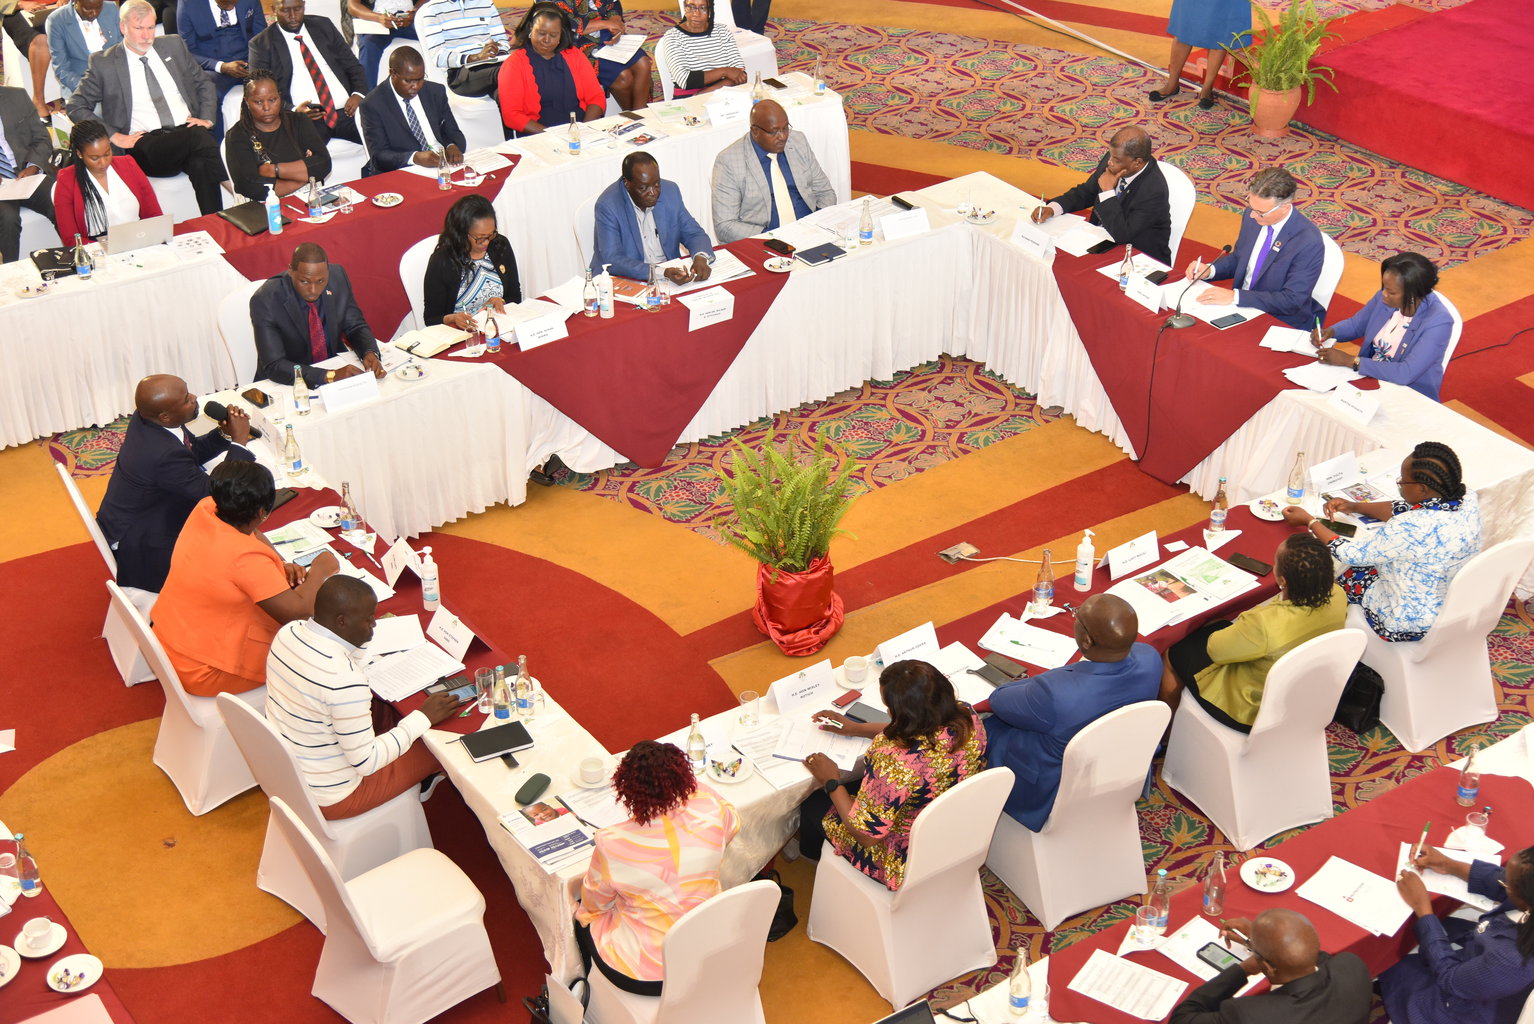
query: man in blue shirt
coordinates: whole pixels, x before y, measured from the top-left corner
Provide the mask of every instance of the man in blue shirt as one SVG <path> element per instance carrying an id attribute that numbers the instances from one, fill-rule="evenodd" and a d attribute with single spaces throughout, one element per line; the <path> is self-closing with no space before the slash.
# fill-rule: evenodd
<path id="1" fill-rule="evenodd" d="M 804 134 L 792 130 L 785 110 L 775 101 L 762 100 L 752 108 L 749 134 L 725 149 L 717 156 L 713 172 L 712 208 L 716 235 L 723 244 L 776 229 L 837 202 L 834 188 L 819 165 Z"/>
<path id="2" fill-rule="evenodd" d="M 1138 616 L 1127 602 L 1113 594 L 1098 594 L 1084 601 L 1075 620 L 1075 637 L 1083 660 L 996 689 L 989 702 L 991 715 L 986 719 L 988 767 L 1006 766 L 1017 778 L 1004 810 L 1032 831 L 1039 831 L 1049 818 L 1058 789 L 1065 748 L 1078 731 L 1102 716 L 1128 704 L 1157 699 L 1163 661 L 1153 647 L 1137 640 Z"/>

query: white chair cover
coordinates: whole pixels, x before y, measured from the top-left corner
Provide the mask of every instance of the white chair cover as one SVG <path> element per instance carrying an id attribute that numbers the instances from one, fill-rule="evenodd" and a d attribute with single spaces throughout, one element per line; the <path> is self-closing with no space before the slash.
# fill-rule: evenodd
<path id="1" fill-rule="evenodd" d="M 1364 636 L 1355 629 L 1338 629 L 1299 645 L 1274 662 L 1265 682 L 1259 711 L 1250 734 L 1245 735 L 1214 720 L 1194 699 L 1184 694 L 1174 722 L 1163 769 L 1163 781 L 1186 796 L 1204 812 L 1238 850 L 1245 851 L 1284 830 L 1330 818 L 1334 814 L 1326 731 L 1348 677 L 1364 648 Z"/>
<path id="2" fill-rule="evenodd" d="M 465 96 L 457 94 L 448 86 L 446 70 L 438 67 L 421 43 L 411 41 L 422 54 L 427 80 L 438 83 L 446 89 L 451 111 L 466 140 L 465 151 L 499 145 L 506 140 L 498 102 L 491 96 Z M 432 7 L 443 0 L 428 0 L 416 10 L 417 23 L 427 16 Z M 387 63 L 381 63 L 380 76 L 387 74 Z"/>
<path id="3" fill-rule="evenodd" d="M 238 286 L 219 301 L 217 320 L 220 335 L 224 343 L 235 372 L 236 386 L 241 387 L 254 382 L 258 367 L 253 327 L 250 311 L 250 299 L 265 281 L 254 281 Z"/>
<path id="4" fill-rule="evenodd" d="M 663 34 L 657 41 L 654 50 L 654 61 L 657 73 L 660 79 L 664 101 L 669 102 L 673 100 L 675 91 L 675 86 L 670 58 L 670 44 Z"/>
<path id="5" fill-rule="evenodd" d="M 1324 252 L 1323 265 L 1320 275 L 1312 292 L 1312 298 L 1326 310 L 1336 291 L 1344 269 L 1344 254 L 1337 242 L 1325 231 L 1321 231 Z"/>
<path id="6" fill-rule="evenodd" d="M 406 325 L 406 329 L 420 329 L 427 326 L 424 322 L 424 274 L 428 260 L 437 243 L 439 236 L 433 235 L 422 239 L 410 246 L 400 258 L 399 273 L 411 310 L 412 324 Z"/>
<path id="7" fill-rule="evenodd" d="M 1168 187 L 1171 224 L 1169 243 L 1170 258 L 1169 264 L 1175 272 L 1180 244 L 1197 201 L 1196 187 L 1185 172 L 1165 160 L 1160 160 L 1159 164 Z"/>
<path id="8" fill-rule="evenodd" d="M 1449 362 L 1453 356 L 1461 339 L 1464 324 L 1462 315 L 1452 301 L 1442 292 L 1438 290 L 1437 295 L 1439 300 L 1451 316 L 1453 323 L 1449 340 L 1442 358 L 1442 367 L 1446 371 Z"/>
<path id="9" fill-rule="evenodd" d="M 576 208 L 573 220 L 573 227 L 583 269 L 588 266 L 594 252 L 594 206 L 600 194 L 589 197 Z"/>
<path id="10" fill-rule="evenodd" d="M 1062 765 L 1061 783 L 1050 817 L 1037 834 L 1004 812 L 999 816 L 986 864 L 1051 931 L 1069 916 L 1143 891 L 1146 875 L 1136 807 L 1156 749 L 1171 714 L 1166 704 L 1156 700 L 1132 704 L 1115 710 L 1085 727 L 1067 744 Z"/>

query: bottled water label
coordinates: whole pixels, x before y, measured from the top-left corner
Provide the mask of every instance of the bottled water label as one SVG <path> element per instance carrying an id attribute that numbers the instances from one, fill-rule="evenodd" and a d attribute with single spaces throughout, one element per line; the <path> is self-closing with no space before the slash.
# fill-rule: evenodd
<path id="1" fill-rule="evenodd" d="M 497 705 L 494 710 L 494 717 L 498 719 L 510 719 L 510 707 L 503 705 Z"/>
<path id="2" fill-rule="evenodd" d="M 1009 1008 L 1017 1015 L 1020 1011 L 1024 1012 L 1028 1009 L 1030 1002 L 1030 996 L 1009 996 Z"/>
<path id="3" fill-rule="evenodd" d="M 287 472 L 292 475 L 300 474 L 303 470 L 304 466 L 302 459 L 296 459 L 289 462 L 287 468 Z"/>
<path id="4" fill-rule="evenodd" d="M 1216 509 L 1211 511 L 1210 518 L 1210 526 L 1212 531 L 1218 531 L 1224 529 L 1228 513 L 1226 509 Z"/>
<path id="5" fill-rule="evenodd" d="M 77 276 L 84 279 L 88 279 L 92 275 L 93 267 L 88 264 L 84 264 L 77 267 Z"/>
<path id="6" fill-rule="evenodd" d="M 1292 503 L 1300 501 L 1304 496 L 1305 492 L 1303 486 L 1298 488 L 1291 486 L 1286 488 L 1286 499 Z"/>
<path id="7" fill-rule="evenodd" d="M 1457 787 L 1457 799 L 1458 803 L 1464 806 L 1469 806 L 1476 802 L 1478 794 L 1478 780 L 1475 786 L 1467 786 L 1462 784 Z"/>
<path id="8" fill-rule="evenodd" d="M 582 147 L 581 140 L 577 137 L 571 137 L 568 142 L 568 150 L 571 155 L 579 155 Z"/>
<path id="9" fill-rule="evenodd" d="M 867 243 L 871 243 L 874 238 L 874 233 L 872 229 L 860 230 L 859 236 L 860 242 Z"/>

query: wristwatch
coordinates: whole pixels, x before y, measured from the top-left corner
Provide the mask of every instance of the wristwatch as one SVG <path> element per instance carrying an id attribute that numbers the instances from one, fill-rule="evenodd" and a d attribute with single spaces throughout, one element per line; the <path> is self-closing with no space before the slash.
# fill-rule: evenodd
<path id="1" fill-rule="evenodd" d="M 336 377 L 336 372 L 334 369 L 326 370 L 325 382 L 328 384 L 333 383 Z"/>
<path id="2" fill-rule="evenodd" d="M 824 783 L 822 788 L 827 796 L 831 796 L 835 791 L 843 786 L 843 784 L 840 779 L 832 779 Z"/>
<path id="3" fill-rule="evenodd" d="M 1356 371 L 1360 368 L 1361 356 L 1356 356 L 1352 359 L 1351 369 Z"/>

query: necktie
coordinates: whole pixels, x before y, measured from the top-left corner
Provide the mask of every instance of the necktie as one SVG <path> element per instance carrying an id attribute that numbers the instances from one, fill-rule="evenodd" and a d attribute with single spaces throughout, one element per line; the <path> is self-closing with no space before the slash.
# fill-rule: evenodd
<path id="1" fill-rule="evenodd" d="M 185 447 L 189 452 L 193 450 L 192 436 L 184 426 L 181 431 L 183 443 Z"/>
<path id="2" fill-rule="evenodd" d="M 1273 231 L 1272 226 L 1266 226 L 1264 230 L 1263 237 L 1253 264 L 1249 287 L 1255 286 L 1270 251 Z"/>
<path id="3" fill-rule="evenodd" d="M 330 129 L 335 126 L 337 118 L 334 102 L 324 76 L 313 54 L 304 41 L 301 35 L 294 35 L 305 66 L 314 84 L 318 98 L 325 111 L 324 122 Z"/>
<path id="4" fill-rule="evenodd" d="M 149 65 L 148 56 L 140 56 L 140 60 L 143 67 L 149 97 L 160 120 L 162 128 L 172 128 L 173 124 L 170 109 L 158 80 Z"/>
<path id="5" fill-rule="evenodd" d="M 405 108 L 408 126 L 422 152 L 430 149 L 419 121 L 412 106 L 407 101 Z"/>
<path id="6" fill-rule="evenodd" d="M 1117 183 L 1116 188 L 1116 194 L 1121 196 L 1127 190 L 1128 184 L 1126 179 L 1121 178 Z"/>
<path id="7" fill-rule="evenodd" d="M 782 227 L 793 222 L 797 219 L 791 196 L 784 176 L 779 165 L 780 154 L 769 153 L 769 177 L 778 221 L 777 226 Z"/>
<path id="8" fill-rule="evenodd" d="M 220 19 L 219 26 L 223 28 L 232 27 L 231 13 L 228 9 L 220 8 Z"/>
<path id="9" fill-rule="evenodd" d="M 320 317 L 317 303 L 307 303 L 308 309 L 308 322 L 311 352 L 311 363 L 318 363 L 329 357 L 328 346 L 326 340 L 324 327 Z"/>
<path id="10" fill-rule="evenodd" d="M 0 179 L 10 179 L 17 177 L 14 159 L 5 140 L 0 137 Z"/>

